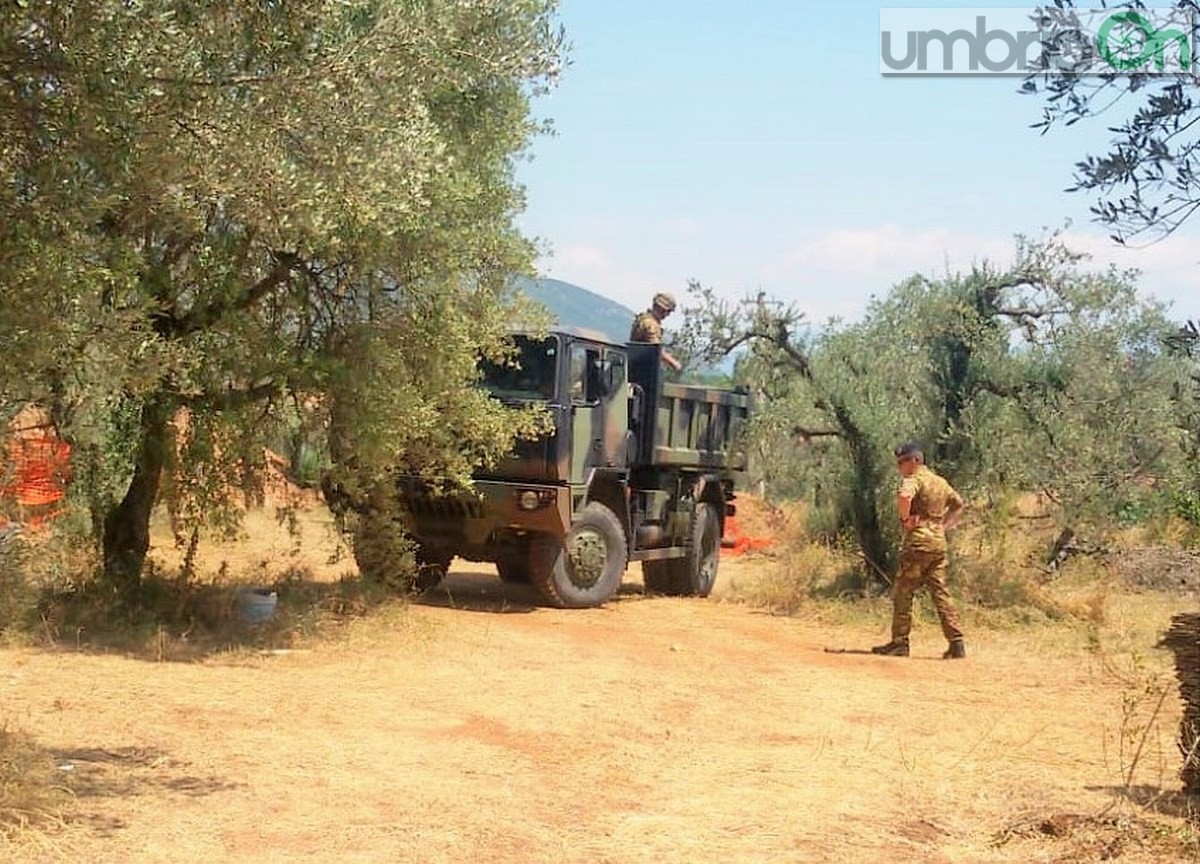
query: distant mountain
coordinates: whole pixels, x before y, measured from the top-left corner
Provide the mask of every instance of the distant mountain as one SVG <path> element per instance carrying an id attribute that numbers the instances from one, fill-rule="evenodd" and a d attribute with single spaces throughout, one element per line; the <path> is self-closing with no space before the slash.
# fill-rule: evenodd
<path id="1" fill-rule="evenodd" d="M 517 285 L 527 296 L 545 305 L 563 326 L 587 328 L 604 333 L 611 341 L 623 344 L 628 337 L 635 312 L 621 304 L 574 284 L 555 279 L 522 279 Z"/>

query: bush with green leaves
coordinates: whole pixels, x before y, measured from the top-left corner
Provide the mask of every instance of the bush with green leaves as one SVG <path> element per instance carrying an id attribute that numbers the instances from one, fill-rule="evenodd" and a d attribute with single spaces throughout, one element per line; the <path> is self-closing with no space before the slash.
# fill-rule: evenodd
<path id="1" fill-rule="evenodd" d="M 0 241 L 0 406 L 34 401 L 46 405 L 75 452 L 77 497 L 88 507 L 108 578 L 135 590 L 149 543 L 149 514 L 162 493 L 180 497 L 177 512 L 198 523 L 225 519 L 230 492 L 261 468 L 264 448 L 286 431 L 295 401 L 314 405 L 328 465 L 347 489 L 368 486 L 396 466 L 463 479 L 537 425 L 530 412 L 512 412 L 476 392 L 476 358 L 508 352 L 507 324 L 518 314 L 510 279 L 531 269 L 534 248 L 513 226 L 523 201 L 513 164 L 542 126 L 531 116 L 530 99 L 554 82 L 564 58 L 552 0 L 437 0 L 417 5 L 390 0 L 194 3 L 30 0 L 0 6 Z"/>

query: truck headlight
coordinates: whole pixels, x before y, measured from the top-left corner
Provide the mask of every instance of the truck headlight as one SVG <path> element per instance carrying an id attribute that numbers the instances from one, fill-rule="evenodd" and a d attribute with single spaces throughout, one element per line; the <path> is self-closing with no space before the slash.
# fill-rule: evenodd
<path id="1" fill-rule="evenodd" d="M 542 498 L 537 491 L 531 490 L 525 490 L 518 493 L 518 505 L 520 509 L 530 511 L 538 509 L 542 503 Z"/>

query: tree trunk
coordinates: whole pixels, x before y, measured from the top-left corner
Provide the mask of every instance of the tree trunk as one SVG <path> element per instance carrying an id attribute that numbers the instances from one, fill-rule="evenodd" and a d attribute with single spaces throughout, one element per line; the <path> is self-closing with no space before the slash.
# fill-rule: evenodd
<path id="1" fill-rule="evenodd" d="M 843 405 L 834 405 L 834 414 L 848 448 L 854 471 L 854 487 L 851 494 L 851 510 L 857 539 L 869 572 L 868 583 L 887 584 L 894 567 L 893 555 L 881 528 L 876 492 L 883 480 L 875 450 Z"/>
<path id="2" fill-rule="evenodd" d="M 875 491 L 880 481 L 875 461 L 869 454 L 855 449 L 851 454 L 855 467 L 855 487 L 852 494 L 852 514 L 857 538 L 869 572 L 869 581 L 879 584 L 887 584 L 894 568 L 893 553 L 882 532 Z"/>
<path id="3" fill-rule="evenodd" d="M 1053 572 L 1059 571 L 1070 555 L 1080 550 L 1076 543 L 1077 535 L 1072 527 L 1068 526 L 1063 528 L 1055 542 L 1050 553 L 1047 558 L 1046 563 L 1047 569 Z"/>
<path id="4" fill-rule="evenodd" d="M 153 399 L 142 406 L 135 468 L 129 487 L 122 500 L 105 514 L 103 529 L 103 556 L 105 577 L 116 586 L 131 591 L 137 588 L 150 543 L 150 516 L 155 503 L 166 458 L 170 411 L 163 401 Z"/>

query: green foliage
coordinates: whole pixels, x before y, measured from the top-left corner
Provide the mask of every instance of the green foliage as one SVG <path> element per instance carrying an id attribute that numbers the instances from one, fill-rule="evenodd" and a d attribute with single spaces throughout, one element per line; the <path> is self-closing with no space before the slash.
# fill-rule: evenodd
<path id="1" fill-rule="evenodd" d="M 1191 489 L 1177 490 L 1172 497 L 1171 503 L 1174 514 L 1192 526 L 1200 528 L 1200 494 Z"/>
<path id="2" fill-rule="evenodd" d="M 195 520 L 221 519 L 229 485 L 244 483 L 305 404 L 310 428 L 332 432 L 327 459 L 344 476 L 370 480 L 397 465 L 462 477 L 535 425 L 474 391 L 476 358 L 504 354 L 507 323 L 519 310 L 508 280 L 531 266 L 533 248 L 512 226 L 523 197 L 513 178 L 513 162 L 539 128 L 528 111 L 530 97 L 554 82 L 562 61 L 562 37 L 552 23 L 552 0 L 399 2 L 306 0 L 284 4 L 97 0 L 68 4 L 34 0 L 0 7 L 0 278 L 1 404 L 41 401 L 75 448 L 79 494 L 86 500 L 109 567 L 140 565 L 147 514 L 165 473 L 179 512 Z M 169 420 L 186 410 L 187 430 L 175 443 Z"/>
<path id="3" fill-rule="evenodd" d="M 26 578 L 27 549 L 22 537 L 6 533 L 0 528 L 0 634 L 8 634 L 17 628 L 34 605 L 35 593 Z"/>
<path id="4" fill-rule="evenodd" d="M 1034 126 L 1047 133 L 1054 125 L 1069 126 L 1116 109 L 1137 106 L 1122 120 L 1107 126 L 1110 151 L 1099 156 L 1089 155 L 1075 163 L 1073 190 L 1097 194 L 1091 210 L 1097 220 L 1113 230 L 1113 239 L 1121 242 L 1147 235 L 1161 238 L 1174 232 L 1200 209 L 1200 143 L 1194 74 L 1183 72 L 1164 75 L 1142 70 L 1126 71 L 1108 70 L 1098 74 L 1059 74 L 1055 71 L 1035 71 L 1026 78 L 1021 92 L 1043 96 L 1043 120 Z M 1096 8 L 1073 0 L 1058 0 L 1051 6 L 1040 8 L 1043 52 L 1048 65 L 1056 63 L 1064 45 L 1075 45 L 1078 29 L 1077 8 Z M 1195 0 L 1179 0 L 1166 4 L 1155 4 L 1158 13 L 1169 12 L 1177 23 L 1194 22 L 1198 7 Z M 1147 9 L 1143 0 L 1112 4 L 1111 9 Z M 1195 50 L 1194 30 L 1191 50 Z"/>
<path id="5" fill-rule="evenodd" d="M 898 541 L 890 449 L 909 437 L 924 441 L 927 458 L 961 490 L 976 497 L 996 488 L 1043 492 L 1058 503 L 1067 525 L 1100 530 L 1130 518 L 1147 519 L 1168 512 L 1163 490 L 1194 489 L 1195 396 L 1190 361 L 1166 346 L 1176 328 L 1159 305 L 1139 300 L 1132 273 L 1086 271 L 1083 258 L 1052 235 L 1036 242 L 1018 238 L 1014 263 L 1001 269 L 985 262 L 964 273 L 909 278 L 870 305 L 859 323 L 831 322 L 819 331 L 806 326 L 802 313 L 759 294 L 737 304 L 719 299 L 710 289 L 694 286 L 700 305 L 690 310 L 684 333 L 695 351 L 716 357 L 746 346 L 735 374 L 760 396 L 753 443 L 760 478 L 772 495 L 809 500 L 826 539 L 852 526 L 869 568 L 886 560 Z"/>

